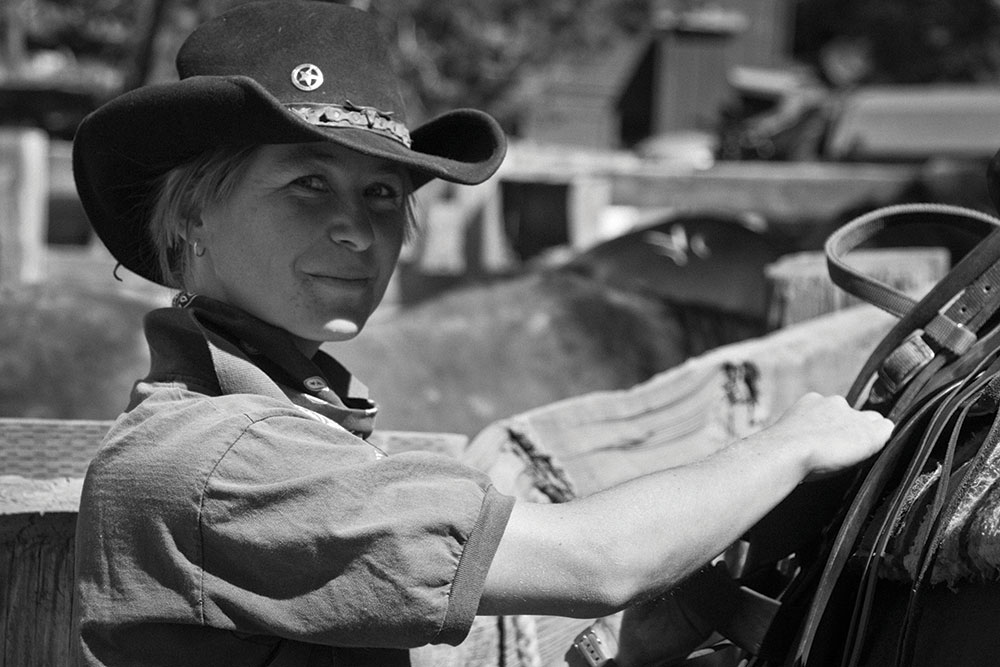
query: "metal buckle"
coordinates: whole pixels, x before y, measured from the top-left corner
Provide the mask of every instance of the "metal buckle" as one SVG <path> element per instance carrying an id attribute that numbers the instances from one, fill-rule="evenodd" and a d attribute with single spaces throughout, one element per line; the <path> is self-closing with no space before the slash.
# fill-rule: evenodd
<path id="1" fill-rule="evenodd" d="M 613 665 L 611 652 L 615 651 L 617 647 L 611 646 L 602 638 L 598 631 L 602 627 L 599 623 L 595 623 L 579 634 L 575 639 L 570 654 L 574 653 L 583 660 L 570 661 L 571 667 L 578 665 L 582 667 L 609 667 Z"/>

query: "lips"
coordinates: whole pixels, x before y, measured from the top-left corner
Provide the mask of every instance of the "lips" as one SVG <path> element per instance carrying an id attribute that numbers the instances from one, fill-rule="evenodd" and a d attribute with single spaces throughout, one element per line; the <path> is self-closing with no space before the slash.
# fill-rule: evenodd
<path id="1" fill-rule="evenodd" d="M 375 268 L 356 262 L 324 262 L 313 267 L 298 269 L 304 274 L 312 278 L 348 281 L 367 281 L 375 279 Z"/>
<path id="2" fill-rule="evenodd" d="M 319 286 L 323 286 L 327 289 L 353 291 L 361 290 L 367 291 L 376 283 L 376 277 L 368 270 L 359 268 L 343 267 L 338 267 L 332 268 L 324 268 L 317 271 L 305 271 L 304 273 L 308 280 Z"/>
<path id="3" fill-rule="evenodd" d="M 329 274 L 312 274 L 308 274 L 312 278 L 317 280 L 334 282 L 366 284 L 374 279 L 372 276 L 364 275 L 340 274 L 335 275 Z"/>

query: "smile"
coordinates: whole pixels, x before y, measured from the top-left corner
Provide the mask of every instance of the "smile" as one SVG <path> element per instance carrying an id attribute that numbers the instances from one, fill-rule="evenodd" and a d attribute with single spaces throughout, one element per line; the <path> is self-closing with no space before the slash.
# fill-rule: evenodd
<path id="1" fill-rule="evenodd" d="M 311 280 L 317 281 L 321 283 L 348 286 L 366 286 L 374 279 L 368 276 L 343 276 L 316 274 L 307 274 Z"/>

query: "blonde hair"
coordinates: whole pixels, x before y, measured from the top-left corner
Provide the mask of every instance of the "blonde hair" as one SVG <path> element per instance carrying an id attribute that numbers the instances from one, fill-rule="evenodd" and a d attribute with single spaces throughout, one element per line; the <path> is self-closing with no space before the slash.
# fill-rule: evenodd
<path id="1" fill-rule="evenodd" d="M 228 199 L 261 145 L 244 146 L 222 146 L 208 151 L 175 167 L 153 181 L 150 194 L 148 235 L 156 251 L 157 263 L 162 282 L 171 289 L 186 290 L 185 279 L 193 250 L 188 242 L 191 227 L 203 209 Z M 412 193 L 405 198 L 405 240 L 410 241 L 418 230 Z"/>
<path id="2" fill-rule="evenodd" d="M 148 233 L 154 246 L 162 282 L 169 287 L 184 290 L 185 278 L 192 250 L 188 243 L 189 233 L 201 210 L 208 206 L 228 199 L 259 146 L 252 145 L 243 147 L 224 146 L 208 151 L 193 159 L 178 165 L 155 180 L 151 192 L 152 204 L 150 208 Z"/>

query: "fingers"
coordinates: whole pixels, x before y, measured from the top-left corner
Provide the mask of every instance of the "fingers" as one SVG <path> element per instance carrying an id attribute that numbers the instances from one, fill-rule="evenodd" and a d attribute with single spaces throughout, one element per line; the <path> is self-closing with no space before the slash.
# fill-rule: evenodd
<path id="1" fill-rule="evenodd" d="M 879 436 L 881 440 L 881 444 L 884 445 L 892 435 L 895 429 L 895 423 L 877 412 L 870 412 L 874 416 L 873 420 L 880 429 Z"/>
<path id="2" fill-rule="evenodd" d="M 889 439 L 894 427 L 893 423 L 876 411 L 853 409 L 842 396 L 822 396 L 813 392 L 802 397 L 777 424 L 777 436 L 794 440 L 806 458 L 808 471 L 812 473 L 832 472 L 853 465 L 870 457 L 879 451 Z"/>

